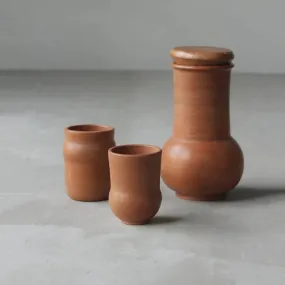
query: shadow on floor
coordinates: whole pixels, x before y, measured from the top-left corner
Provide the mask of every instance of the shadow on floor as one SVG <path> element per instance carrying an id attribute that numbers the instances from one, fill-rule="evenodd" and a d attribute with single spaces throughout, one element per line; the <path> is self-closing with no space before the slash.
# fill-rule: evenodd
<path id="1" fill-rule="evenodd" d="M 285 200 L 285 187 L 283 188 L 279 187 L 281 188 L 272 187 L 272 188 L 268 187 L 264 188 L 258 187 L 244 187 L 240 186 L 242 187 L 238 187 L 231 192 L 229 194 L 225 202 L 239 202 L 252 200 L 256 200 L 270 198 L 279 199 L 283 197 Z"/>
<path id="2" fill-rule="evenodd" d="M 184 218 L 180 217 L 166 216 L 157 216 L 155 217 L 154 217 L 152 221 L 151 220 L 150 225 L 169 224 L 174 223 L 181 221 Z"/>

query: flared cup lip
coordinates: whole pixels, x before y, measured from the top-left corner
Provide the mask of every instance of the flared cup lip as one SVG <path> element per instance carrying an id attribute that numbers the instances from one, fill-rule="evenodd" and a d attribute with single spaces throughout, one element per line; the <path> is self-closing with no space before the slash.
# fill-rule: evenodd
<path id="1" fill-rule="evenodd" d="M 159 147 L 154 145 L 146 144 L 124 144 L 122 145 L 118 145 L 113 147 L 109 149 L 109 153 L 116 156 L 127 157 L 144 157 L 153 155 L 158 154 L 162 152 L 162 149 Z M 140 152 L 129 154 L 131 153 L 123 153 L 124 148 L 125 150 L 128 148 L 140 148 L 143 150 L 149 150 L 145 152 Z"/>
<path id="2" fill-rule="evenodd" d="M 108 125 L 94 124 L 78 124 L 74 125 L 71 125 L 65 128 L 65 132 L 69 133 L 86 134 L 92 134 L 106 132 L 114 131 L 114 127 Z"/>

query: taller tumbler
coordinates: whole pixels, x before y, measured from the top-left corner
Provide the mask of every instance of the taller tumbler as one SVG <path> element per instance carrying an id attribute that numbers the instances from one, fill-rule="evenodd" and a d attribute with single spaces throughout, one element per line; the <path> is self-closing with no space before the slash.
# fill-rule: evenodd
<path id="1" fill-rule="evenodd" d="M 165 184 L 175 191 L 179 198 L 191 200 L 219 200 L 225 198 L 227 193 L 238 184 L 243 173 L 244 165 L 243 154 L 237 142 L 231 137 L 230 129 L 229 99 L 231 70 L 233 66 L 232 61 L 234 57 L 232 50 L 213 47 L 186 47 L 175 47 L 170 53 L 173 59 L 174 81 L 174 115 L 173 136 L 164 144 L 162 155 L 162 177 Z"/>
<path id="2" fill-rule="evenodd" d="M 89 202 L 107 200 L 110 189 L 110 178 L 108 156 L 108 149 L 115 146 L 114 135 L 115 131 L 113 127 L 109 126 L 95 125 L 76 125 L 65 128 L 64 133 L 65 134 L 64 145 L 65 176 L 66 188 L 67 192 L 70 198 L 74 200 Z"/>

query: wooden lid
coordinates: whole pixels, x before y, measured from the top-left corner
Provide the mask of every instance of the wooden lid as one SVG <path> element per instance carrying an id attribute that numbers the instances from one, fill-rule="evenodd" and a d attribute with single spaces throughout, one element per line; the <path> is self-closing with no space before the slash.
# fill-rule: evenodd
<path id="1" fill-rule="evenodd" d="M 234 56 L 233 52 L 229 49 L 216 47 L 200 46 L 180 46 L 175 48 L 171 50 L 170 55 L 174 60 L 174 64 L 187 66 L 190 65 L 200 66 L 219 65 L 230 65 L 232 60 L 233 60 Z"/>

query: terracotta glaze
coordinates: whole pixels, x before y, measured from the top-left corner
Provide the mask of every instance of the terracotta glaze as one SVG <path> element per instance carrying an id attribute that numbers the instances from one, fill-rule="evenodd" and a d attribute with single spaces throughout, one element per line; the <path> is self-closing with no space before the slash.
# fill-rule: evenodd
<path id="1" fill-rule="evenodd" d="M 64 142 L 65 179 L 67 193 L 71 199 L 75 200 L 88 202 L 95 201 L 107 200 L 110 189 L 110 180 L 108 156 L 108 149 L 115 146 L 114 135 L 115 129 L 109 126 L 95 125 L 78 125 L 65 128 L 64 133 L 65 137 Z"/>
<path id="2" fill-rule="evenodd" d="M 193 200 L 215 200 L 224 199 L 227 193 L 238 184 L 243 174 L 244 164 L 242 151 L 238 144 L 232 137 L 230 131 L 230 117 L 229 102 L 231 70 L 233 66 L 232 61 L 234 56 L 232 51 L 223 48 L 209 47 L 177 47 L 170 52 L 173 59 L 174 101 L 174 120 L 172 137 L 164 144 L 162 156 L 162 177 L 165 184 L 175 191 L 179 198 Z"/>
<path id="3" fill-rule="evenodd" d="M 111 148 L 109 151 L 110 175 L 111 179 L 111 188 L 109 198 L 109 203 L 113 212 L 123 223 L 133 225 L 140 225 L 148 223 L 156 214 L 160 208 L 162 197 L 160 187 L 161 154 L 161 150 L 159 147 L 148 145 L 122 145 Z"/>

